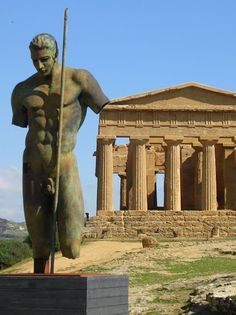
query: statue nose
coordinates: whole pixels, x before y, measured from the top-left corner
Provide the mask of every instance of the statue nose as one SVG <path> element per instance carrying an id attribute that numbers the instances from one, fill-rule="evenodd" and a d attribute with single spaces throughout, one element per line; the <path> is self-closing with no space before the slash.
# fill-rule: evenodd
<path id="1" fill-rule="evenodd" d="M 41 69 L 45 66 L 43 64 L 40 60 L 38 63 L 38 68 Z"/>

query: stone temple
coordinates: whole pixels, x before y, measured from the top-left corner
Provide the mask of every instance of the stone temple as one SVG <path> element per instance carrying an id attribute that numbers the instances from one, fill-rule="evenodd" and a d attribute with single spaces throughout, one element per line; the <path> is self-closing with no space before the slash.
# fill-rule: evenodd
<path id="1" fill-rule="evenodd" d="M 134 237 L 140 234 L 167 236 L 199 237 L 218 236 L 236 236 L 236 93 L 222 90 L 196 83 L 187 83 L 180 85 L 159 90 L 113 100 L 100 114 L 99 129 L 97 140 L 96 165 L 96 174 L 98 183 L 97 192 L 97 213 L 87 224 L 85 231 L 88 237 Z M 114 209 L 113 174 L 118 174 L 120 178 L 120 210 Z M 158 174 L 164 174 L 164 205 L 159 206 L 157 198 Z M 115 145 L 116 139 L 122 137 L 129 138 L 129 143 L 124 145 Z"/>

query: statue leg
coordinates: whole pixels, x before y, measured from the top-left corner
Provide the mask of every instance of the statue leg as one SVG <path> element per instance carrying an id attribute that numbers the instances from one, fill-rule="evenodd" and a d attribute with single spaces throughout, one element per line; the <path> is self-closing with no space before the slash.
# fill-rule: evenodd
<path id="1" fill-rule="evenodd" d="M 60 246 L 63 256 L 70 258 L 75 258 L 79 257 L 80 249 L 81 236 L 84 224 L 84 206 L 82 193 L 78 171 L 76 157 L 71 153 L 64 156 L 62 156 L 61 167 L 61 172 L 59 190 L 58 217 L 58 230 L 59 234 Z"/>
<path id="2" fill-rule="evenodd" d="M 37 274 L 41 273 L 45 274 L 49 274 L 49 259 L 47 258 L 34 258 L 34 271 L 35 275 L 37 272 Z"/>
<path id="3" fill-rule="evenodd" d="M 33 173 L 29 165 L 26 167 L 24 167 L 23 174 L 23 188 L 24 210 L 27 228 L 29 233 L 30 238 L 32 242 L 33 255 L 34 259 L 34 273 L 46 273 L 47 271 L 48 261 L 50 253 L 50 239 L 52 223 L 52 197 L 44 194 L 42 184 L 43 182 L 41 176 Z"/>

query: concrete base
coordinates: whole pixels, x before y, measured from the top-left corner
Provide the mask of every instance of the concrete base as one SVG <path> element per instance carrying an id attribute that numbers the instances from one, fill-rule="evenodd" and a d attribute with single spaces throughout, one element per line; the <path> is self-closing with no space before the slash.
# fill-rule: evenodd
<path id="1" fill-rule="evenodd" d="M 126 276 L 104 275 L 92 275 L 60 274 L 46 275 L 20 274 L 18 275 L 0 275 L 0 311 L 1 315 L 40 315 L 44 314 L 51 315 L 116 315 L 128 315 L 128 279 Z"/>

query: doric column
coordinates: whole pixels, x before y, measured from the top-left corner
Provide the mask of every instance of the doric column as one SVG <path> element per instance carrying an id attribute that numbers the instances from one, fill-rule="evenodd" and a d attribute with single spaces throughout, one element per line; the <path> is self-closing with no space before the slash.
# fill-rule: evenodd
<path id="1" fill-rule="evenodd" d="M 236 197 L 235 199 L 236 193 L 235 183 L 236 177 L 236 169 L 234 152 L 234 148 L 229 146 L 224 146 L 224 156 L 223 171 L 224 177 L 222 180 L 224 183 L 224 203 L 225 209 L 235 209 L 236 203 L 235 205 Z"/>
<path id="2" fill-rule="evenodd" d="M 146 211 L 147 209 L 147 192 L 146 169 L 146 156 L 145 145 L 148 141 L 148 138 L 139 137 L 135 138 L 130 137 L 130 139 L 132 147 L 132 160 L 133 164 L 132 177 L 132 194 L 131 209 L 134 210 L 141 210 Z"/>
<path id="3" fill-rule="evenodd" d="M 127 178 L 125 173 L 123 174 L 124 173 L 120 174 L 122 173 L 119 174 L 120 180 L 120 210 L 126 210 L 127 208 Z"/>
<path id="4" fill-rule="evenodd" d="M 97 194 L 97 211 L 114 211 L 113 184 L 113 146 L 115 137 L 111 137 L 107 136 L 101 137 L 99 136 L 97 140 L 98 169 L 97 170 L 98 179 Z"/>
<path id="5" fill-rule="evenodd" d="M 208 210 L 213 211 L 217 210 L 217 195 L 216 176 L 216 172 L 215 149 L 215 145 L 218 141 L 214 139 L 210 140 L 208 139 L 200 139 L 200 141 L 203 145 L 202 170 L 202 210 Z"/>
<path id="6" fill-rule="evenodd" d="M 126 167 L 126 181 L 127 189 L 126 187 L 127 192 L 126 197 L 127 210 L 129 210 L 131 209 L 132 199 L 133 185 L 132 181 L 133 175 L 133 165 L 132 158 L 133 154 L 132 143 L 131 140 L 128 146 L 127 162 Z"/>
<path id="7" fill-rule="evenodd" d="M 180 139 L 164 139 L 167 145 L 166 152 L 165 173 L 166 171 L 165 178 L 165 190 L 166 196 L 165 200 L 166 204 L 166 210 L 181 211 L 181 187 L 180 168 L 181 164 L 180 159 L 180 143 L 183 141 Z"/>
<path id="8" fill-rule="evenodd" d="M 156 154 L 154 146 L 149 145 L 147 146 L 146 147 L 146 160 L 147 168 L 146 166 L 147 174 L 147 195 L 148 209 L 153 210 L 157 208 L 157 200 L 156 181 L 156 172 L 155 168 Z"/>
<path id="9" fill-rule="evenodd" d="M 202 203 L 201 199 L 202 193 L 202 158 L 203 156 L 202 147 L 198 146 L 193 146 L 195 150 L 195 169 L 194 188 L 194 201 L 195 209 L 198 210 L 202 209 Z"/>
<path id="10" fill-rule="evenodd" d="M 157 198 L 156 181 L 156 176 L 155 172 L 154 175 L 147 174 L 147 191 L 148 205 L 148 209 L 153 210 L 157 208 Z"/>

